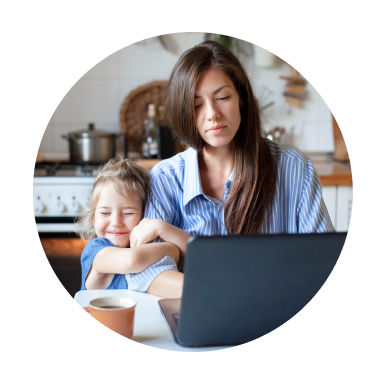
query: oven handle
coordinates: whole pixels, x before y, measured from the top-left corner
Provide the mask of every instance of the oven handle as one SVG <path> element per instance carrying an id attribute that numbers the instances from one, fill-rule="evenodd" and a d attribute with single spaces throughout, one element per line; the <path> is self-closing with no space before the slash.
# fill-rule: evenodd
<path id="1" fill-rule="evenodd" d="M 35 217 L 35 220 L 36 224 L 60 224 L 69 223 L 74 224 L 78 218 L 73 216 L 58 217 L 52 216 L 37 216 L 39 217 Z"/>

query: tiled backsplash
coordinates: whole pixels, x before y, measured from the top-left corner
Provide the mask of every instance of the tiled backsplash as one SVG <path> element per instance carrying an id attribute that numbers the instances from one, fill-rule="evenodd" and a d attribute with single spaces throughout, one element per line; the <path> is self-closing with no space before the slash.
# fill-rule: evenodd
<path id="1" fill-rule="evenodd" d="M 166 80 L 181 53 L 204 40 L 204 33 L 179 33 L 168 36 L 174 47 L 172 53 L 165 49 L 158 38 L 152 38 L 129 46 L 114 53 L 93 67 L 70 89 L 54 112 L 41 141 L 39 152 L 64 155 L 68 153 L 68 143 L 60 136 L 72 131 L 86 128 L 89 122 L 93 122 L 96 128 L 120 133 L 119 120 L 120 107 L 126 96 L 134 89 L 146 83 L 156 80 Z M 239 42 L 245 49 L 239 55 L 252 81 L 256 97 L 262 100 L 261 105 L 274 101 L 274 105 L 264 110 L 262 116 L 265 129 L 277 126 L 284 127 L 286 131 L 281 142 L 292 145 L 306 152 L 330 151 L 334 150 L 331 112 L 321 97 L 310 83 L 306 84 L 306 97 L 300 109 L 291 107 L 285 103 L 283 94 L 285 81 L 278 77 L 282 75 L 289 75 L 289 66 L 277 57 L 274 66 L 270 68 L 257 67 L 253 54 L 256 46 L 243 42 Z"/>

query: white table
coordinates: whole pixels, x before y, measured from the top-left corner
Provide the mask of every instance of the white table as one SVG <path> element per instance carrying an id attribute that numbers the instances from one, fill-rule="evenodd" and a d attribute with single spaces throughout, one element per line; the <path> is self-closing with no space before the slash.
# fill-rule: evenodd
<path id="1" fill-rule="evenodd" d="M 135 309 L 134 328 L 134 332 L 132 340 L 150 346 L 168 350 L 193 352 L 197 351 L 212 351 L 229 347 L 212 347 L 190 348 L 181 346 L 175 342 L 172 333 L 161 312 L 158 302 L 161 298 L 147 293 L 143 293 L 126 289 L 121 290 L 86 290 L 77 292 L 75 296 L 75 300 L 81 307 L 87 307 L 90 301 L 98 297 L 116 296 L 132 298 L 138 303 Z"/>

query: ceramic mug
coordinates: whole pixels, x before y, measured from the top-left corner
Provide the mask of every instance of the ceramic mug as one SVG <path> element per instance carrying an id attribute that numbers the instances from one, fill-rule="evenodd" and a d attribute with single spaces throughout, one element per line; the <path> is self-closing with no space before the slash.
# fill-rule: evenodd
<path id="1" fill-rule="evenodd" d="M 91 316 L 107 327 L 121 335 L 131 339 L 133 335 L 134 317 L 136 302 L 132 299 L 125 297 L 104 297 L 91 300 L 88 307 L 84 307 L 85 310 L 91 314 Z"/>

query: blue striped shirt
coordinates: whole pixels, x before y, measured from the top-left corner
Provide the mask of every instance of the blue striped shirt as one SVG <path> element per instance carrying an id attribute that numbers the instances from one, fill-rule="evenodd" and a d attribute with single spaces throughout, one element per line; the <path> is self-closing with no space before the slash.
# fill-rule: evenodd
<path id="1" fill-rule="evenodd" d="M 126 274 L 127 288 L 133 290 L 144 292 L 146 292 L 153 280 L 162 272 L 166 270 L 178 270 L 176 264 L 175 260 L 169 256 L 165 256 L 158 262 L 152 265 L 141 273 L 132 273 Z"/>
<path id="2" fill-rule="evenodd" d="M 184 230 L 193 236 L 228 235 L 224 223 L 224 211 L 220 211 L 220 219 L 218 219 L 219 206 L 203 193 L 200 179 L 197 152 L 192 148 L 158 164 L 151 170 L 151 193 L 144 217 L 161 219 Z M 271 141 L 267 141 L 277 166 L 276 192 L 270 208 L 266 212 L 261 233 L 302 233 L 335 231 L 332 224 L 322 197 L 321 183 L 310 159 L 298 150 L 294 148 L 280 145 Z M 226 183 L 222 201 L 226 200 L 229 196 L 233 172 Z"/>
<path id="3" fill-rule="evenodd" d="M 194 236 L 227 235 L 227 231 L 224 223 L 224 209 L 220 213 L 219 219 L 218 214 L 221 205 L 229 196 L 233 172 L 226 183 L 222 202 L 205 195 L 202 188 L 199 171 L 197 152 L 193 148 L 189 149 L 157 164 L 151 171 L 151 193 L 144 217 L 154 219 L 160 219 L 180 228 Z M 299 150 L 267 140 L 277 167 L 276 191 L 272 203 L 265 213 L 261 234 L 283 233 L 335 232 L 322 197 L 322 190 L 320 180 L 310 159 Z M 141 273 L 150 276 L 151 267 Z"/>

